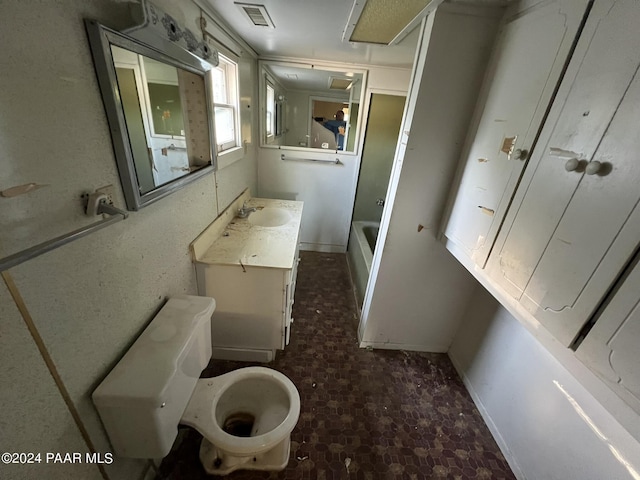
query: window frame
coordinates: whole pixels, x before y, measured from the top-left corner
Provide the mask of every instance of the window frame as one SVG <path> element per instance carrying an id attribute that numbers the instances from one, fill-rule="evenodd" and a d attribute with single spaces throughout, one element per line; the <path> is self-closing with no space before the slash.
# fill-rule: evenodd
<path id="1" fill-rule="evenodd" d="M 240 104 L 238 62 L 226 55 L 219 52 L 219 64 L 214 70 L 222 70 L 225 81 L 224 87 L 226 95 L 227 103 L 213 101 L 214 120 L 216 108 L 221 108 L 232 111 L 233 119 L 234 139 L 221 143 L 218 142 L 218 132 L 216 123 L 216 143 L 215 147 L 218 155 L 223 156 L 227 153 L 241 146 L 240 129 Z M 214 92 L 216 87 L 214 83 Z M 212 82 L 216 82 L 213 78 Z"/>
<path id="2" fill-rule="evenodd" d="M 275 117 L 276 113 L 275 98 L 275 92 L 276 92 L 274 84 L 267 78 L 266 80 L 265 99 L 265 132 L 267 141 L 273 141 L 275 137 L 275 133 L 276 121 Z M 270 90 L 272 94 L 270 100 Z"/>

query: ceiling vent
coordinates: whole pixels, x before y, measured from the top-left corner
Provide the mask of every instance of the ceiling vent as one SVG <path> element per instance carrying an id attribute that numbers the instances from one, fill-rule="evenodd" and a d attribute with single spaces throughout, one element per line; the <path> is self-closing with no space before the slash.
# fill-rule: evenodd
<path id="1" fill-rule="evenodd" d="M 241 9 L 248 18 L 251 23 L 255 26 L 272 28 L 276 28 L 268 13 L 265 6 L 263 5 L 252 4 L 235 2 L 235 6 L 236 5 Z"/>

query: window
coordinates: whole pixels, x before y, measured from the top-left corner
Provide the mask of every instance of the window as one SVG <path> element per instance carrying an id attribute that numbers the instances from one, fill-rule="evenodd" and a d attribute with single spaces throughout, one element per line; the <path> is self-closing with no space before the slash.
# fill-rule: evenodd
<path id="1" fill-rule="evenodd" d="M 213 88 L 216 142 L 218 152 L 223 152 L 232 148 L 239 146 L 238 109 L 239 100 L 237 70 L 237 64 L 222 55 L 219 55 L 219 65 L 212 70 L 213 74 Z"/>
<path id="2" fill-rule="evenodd" d="M 266 131 L 267 137 L 273 137 L 275 130 L 275 92 L 273 86 L 267 83 L 266 89 L 267 93 L 266 98 Z"/>

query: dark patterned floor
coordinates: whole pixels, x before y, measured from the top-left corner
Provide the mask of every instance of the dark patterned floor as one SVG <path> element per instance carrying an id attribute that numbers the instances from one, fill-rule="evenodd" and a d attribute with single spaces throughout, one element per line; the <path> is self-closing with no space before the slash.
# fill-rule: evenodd
<path id="1" fill-rule="evenodd" d="M 230 480 L 249 479 L 314 479 L 321 480 L 344 479 L 511 479 L 515 478 L 447 356 L 412 352 L 359 349 L 356 336 L 357 315 L 345 255 L 302 252 L 297 283 L 290 345 L 269 366 L 286 374 L 297 386 L 301 399 L 300 420 L 292 433 L 291 456 L 287 468 L 281 472 L 237 471 L 225 477 Z M 172 480 L 218 478 L 206 475 L 198 459 L 200 435 L 189 428 L 180 436 L 181 440 L 161 465 L 159 478 Z M 214 376 L 250 364 L 215 360 L 202 376 Z"/>

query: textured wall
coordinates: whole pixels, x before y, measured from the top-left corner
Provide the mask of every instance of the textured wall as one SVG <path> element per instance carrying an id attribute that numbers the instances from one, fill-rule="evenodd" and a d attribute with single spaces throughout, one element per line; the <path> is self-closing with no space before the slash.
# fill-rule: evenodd
<path id="1" fill-rule="evenodd" d="M 81 452 L 83 456 L 88 450 L 65 405 L 23 321 L 4 284 L 0 282 L 0 317 L 2 321 L 0 346 L 0 363 L 3 367 L 0 371 L 0 405 L 2 409 L 0 416 L 0 451 L 5 452 L 56 452 L 60 451 Z M 72 478 L 101 479 L 97 465 L 77 465 L 71 464 L 57 465 L 53 468 L 44 463 L 27 465 L 13 464 L 0 466 L 0 476 L 5 480 L 33 478 L 65 479 Z"/>
<path id="2" fill-rule="evenodd" d="M 70 413 L 76 410 L 98 452 L 112 451 L 89 396 L 169 296 L 181 293 L 196 294 L 195 275 L 188 253 L 188 245 L 245 187 L 256 188 L 255 146 L 248 144 L 242 159 L 220 171 L 207 176 L 137 212 L 131 212 L 128 219 L 9 270 L 43 343 L 44 351 L 60 374 L 62 388 L 68 391 L 72 405 L 68 409 L 4 285 L 0 288 L 2 384 L 0 399 L 0 450 L 83 452 L 89 449 Z M 79 194 L 112 183 L 116 188 L 116 204 L 124 206 L 109 132 L 82 19 L 88 16 L 116 29 L 130 25 L 129 2 L 63 0 L 54 2 L 2 2 L 3 14 L 0 18 L 0 67 L 3 73 L 0 79 L 0 157 L 2 161 L 1 189 L 35 181 L 49 186 L 20 197 L 0 199 L 0 257 L 95 221 L 83 215 Z M 99 478 L 101 472 L 93 465 L 50 466 L 17 471 L 0 465 L 1 478 Z M 255 123 L 252 107 L 257 94 L 254 80 L 256 59 L 245 55 L 240 62 L 243 138 L 250 142 Z M 200 10 L 190 3 L 159 2 L 161 7 L 195 32 Z M 118 459 L 105 469 L 111 479 L 138 478 L 147 467 L 146 462 Z"/>
<path id="3" fill-rule="evenodd" d="M 564 350 L 562 364 L 557 358 L 557 352 L 551 353 L 483 288 L 478 288 L 468 307 L 449 354 L 514 471 L 519 471 L 519 478 L 571 480 L 628 479 L 637 478 L 640 471 L 640 444 L 618 423 L 577 379 L 577 375 L 595 377 L 574 356 L 556 342 L 556 349 Z M 600 381 L 600 390 L 608 390 Z"/>

